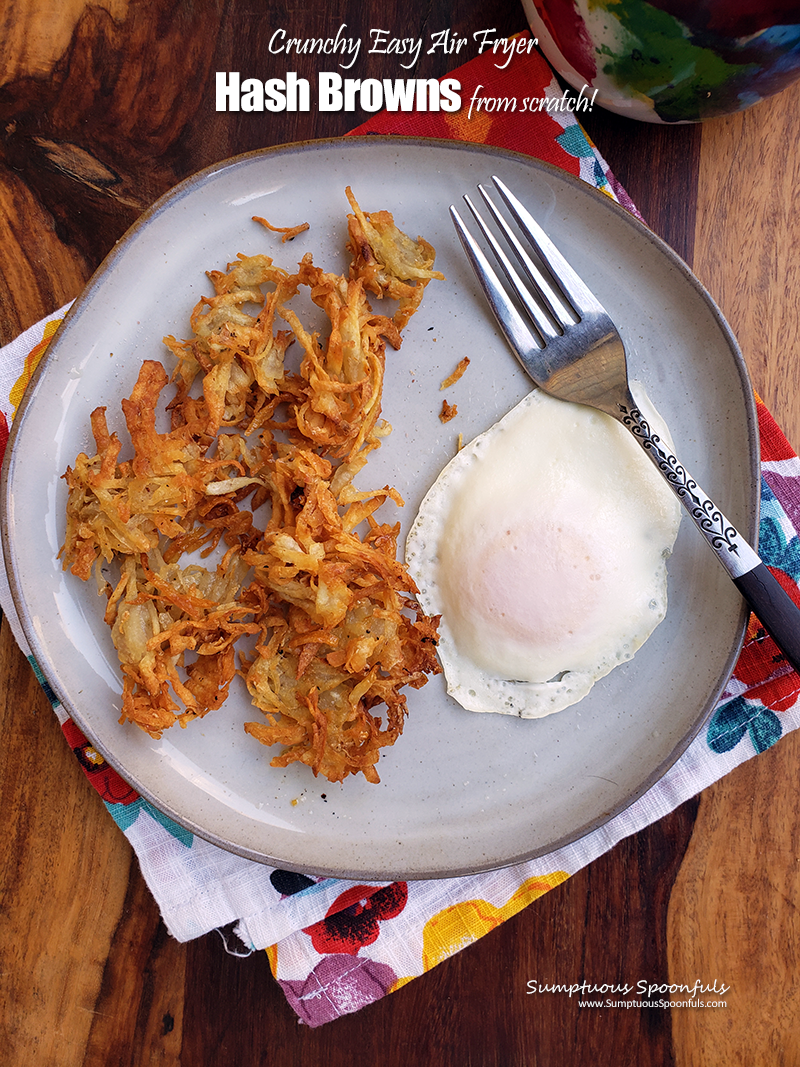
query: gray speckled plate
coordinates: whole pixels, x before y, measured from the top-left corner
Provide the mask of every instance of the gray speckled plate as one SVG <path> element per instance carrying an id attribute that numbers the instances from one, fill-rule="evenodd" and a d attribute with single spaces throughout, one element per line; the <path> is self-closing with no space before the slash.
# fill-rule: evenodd
<path id="1" fill-rule="evenodd" d="M 740 646 L 746 614 L 737 591 L 686 521 L 671 559 L 668 617 L 634 659 L 598 683 L 584 702 L 538 722 L 464 712 L 447 695 L 440 677 L 410 696 L 405 734 L 380 762 L 381 785 L 350 779 L 341 786 L 314 779 L 306 767 L 269 768 L 270 751 L 243 734 L 243 722 L 256 717 L 243 686 L 232 694 L 224 710 L 155 741 L 136 728 L 117 724 L 122 681 L 95 589 L 62 572 L 56 558 L 64 531 L 65 486 L 60 477 L 79 451 L 90 447 L 89 412 L 107 403 L 112 426 L 123 427 L 117 400 L 130 392 L 142 358 L 170 359 L 160 340 L 166 334 L 187 335 L 189 310 L 209 287 L 204 274 L 243 253 L 267 251 L 290 268 L 306 250 L 326 269 L 343 269 L 347 183 L 367 210 L 388 208 L 402 228 L 431 240 L 446 281 L 432 284 L 397 353 L 388 349 L 384 415 L 395 429 L 363 473 L 362 485 L 396 484 L 407 504 L 399 514 L 406 530 L 422 497 L 455 448 L 458 432 L 468 440 L 510 409 L 530 387 L 499 335 L 449 223 L 447 206 L 495 172 L 526 200 L 611 313 L 628 345 L 632 376 L 639 378 L 670 425 L 679 456 L 744 534 L 755 537 L 758 508 L 758 440 L 752 392 L 736 343 L 711 300 L 685 266 L 653 235 L 608 198 L 555 169 L 518 155 L 476 146 L 367 137 L 280 147 L 222 163 L 185 182 L 159 201 L 114 249 L 70 312 L 28 392 L 15 424 L 4 475 L 3 543 L 16 605 L 35 656 L 65 707 L 108 760 L 151 801 L 184 826 L 232 851 L 275 865 L 348 877 L 411 878 L 446 876 L 494 868 L 548 851 L 599 826 L 649 788 L 685 748 L 710 713 Z M 458 418 L 442 426 L 440 384 L 465 353 L 472 359 L 468 371 L 447 395 L 458 407 Z M 308 220 L 311 230 L 283 246 L 250 220 L 255 213 L 280 226 Z"/>

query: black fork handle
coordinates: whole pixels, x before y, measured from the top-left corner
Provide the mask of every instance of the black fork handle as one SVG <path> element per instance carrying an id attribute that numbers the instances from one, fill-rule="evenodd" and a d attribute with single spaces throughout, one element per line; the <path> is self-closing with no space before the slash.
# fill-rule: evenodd
<path id="1" fill-rule="evenodd" d="M 773 638 L 783 654 L 795 670 L 800 674 L 800 610 L 784 588 L 764 563 L 760 562 L 756 567 L 733 580 L 735 584 L 766 630 Z"/>

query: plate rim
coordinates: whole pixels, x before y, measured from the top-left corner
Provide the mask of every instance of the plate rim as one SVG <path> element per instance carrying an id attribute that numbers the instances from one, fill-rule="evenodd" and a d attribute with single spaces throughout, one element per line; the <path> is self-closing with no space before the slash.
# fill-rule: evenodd
<path id="1" fill-rule="evenodd" d="M 759 426 L 756 401 L 750 373 L 734 333 L 711 294 L 678 253 L 629 210 L 593 185 L 556 165 L 515 150 L 461 140 L 392 135 L 349 135 L 291 142 L 241 153 L 197 170 L 163 193 L 135 220 L 104 257 L 70 307 L 27 386 L 10 429 L 0 476 L 0 535 L 10 591 L 25 638 L 41 671 L 65 710 L 108 763 L 153 806 L 198 837 L 226 851 L 264 865 L 337 878 L 379 880 L 449 878 L 505 868 L 550 854 L 578 841 L 613 821 L 656 785 L 685 752 L 708 721 L 728 681 L 743 646 L 749 612 L 743 600 L 736 638 L 720 675 L 694 724 L 677 742 L 667 757 L 629 794 L 617 804 L 555 840 L 502 861 L 453 869 L 409 873 L 391 868 L 336 868 L 283 860 L 225 839 L 176 811 L 126 771 L 122 761 L 102 742 L 96 742 L 82 712 L 62 689 L 57 671 L 46 655 L 28 611 L 17 568 L 9 517 L 9 492 L 16 464 L 14 445 L 35 398 L 40 381 L 74 318 L 78 317 L 104 277 L 140 231 L 157 216 L 218 173 L 238 167 L 253 160 L 332 148 L 384 146 L 444 149 L 481 154 L 492 160 L 513 160 L 533 170 L 549 174 L 602 204 L 652 245 L 690 285 L 707 307 L 728 347 L 738 373 L 749 441 L 749 472 L 753 498 L 745 534 L 757 549 L 761 494 Z"/>

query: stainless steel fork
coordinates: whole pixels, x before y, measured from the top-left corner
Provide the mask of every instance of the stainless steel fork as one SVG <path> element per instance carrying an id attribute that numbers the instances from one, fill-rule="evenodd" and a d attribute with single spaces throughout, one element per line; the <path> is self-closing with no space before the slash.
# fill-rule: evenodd
<path id="1" fill-rule="evenodd" d="M 510 346 L 533 381 L 545 391 L 558 398 L 591 406 L 607 413 L 628 428 L 672 488 L 737 587 L 794 669 L 800 673 L 800 611 L 748 542 L 692 478 L 643 417 L 630 393 L 624 344 L 608 313 L 529 213 L 498 177 L 491 179 L 524 238 L 523 242 L 483 186 L 477 186 L 496 226 L 508 245 L 505 249 L 468 196 L 463 197 L 505 278 L 504 282 L 453 205 L 450 210 L 458 235 Z"/>

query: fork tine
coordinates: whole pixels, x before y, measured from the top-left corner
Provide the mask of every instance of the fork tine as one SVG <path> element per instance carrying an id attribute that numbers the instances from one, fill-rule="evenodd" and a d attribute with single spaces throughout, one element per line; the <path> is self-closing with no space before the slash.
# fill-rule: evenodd
<path id="1" fill-rule="evenodd" d="M 537 303 L 529 287 L 525 285 L 503 249 L 489 229 L 469 197 L 465 195 L 463 199 L 469 208 L 483 235 L 510 282 L 513 290 L 523 304 L 542 337 L 545 341 L 552 340 L 562 332 L 559 328 L 558 318 L 554 315 L 552 320 L 547 314 L 548 308 Z"/>
<path id="2" fill-rule="evenodd" d="M 551 240 L 523 205 L 497 176 L 493 175 L 492 181 L 520 226 L 526 234 L 575 311 L 581 319 L 587 313 L 605 313 L 604 309 L 595 296 L 558 250 Z"/>
<path id="3" fill-rule="evenodd" d="M 575 313 L 565 295 L 561 293 L 560 289 L 554 288 L 551 282 L 533 261 L 514 232 L 493 201 L 485 187 L 479 183 L 478 188 L 497 225 L 539 294 L 556 323 L 563 328 L 573 323 L 575 319 Z"/>
<path id="4" fill-rule="evenodd" d="M 521 316 L 480 246 L 467 228 L 455 207 L 451 205 L 450 214 L 466 254 L 480 282 L 492 309 L 514 352 L 528 352 L 531 348 L 542 349 L 542 343 Z"/>

